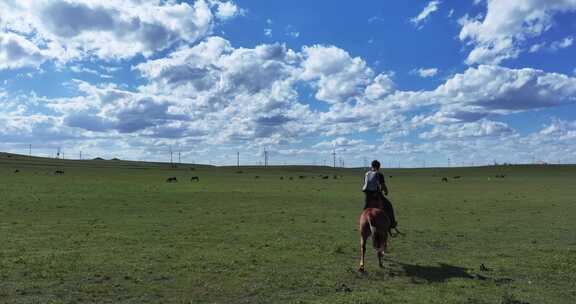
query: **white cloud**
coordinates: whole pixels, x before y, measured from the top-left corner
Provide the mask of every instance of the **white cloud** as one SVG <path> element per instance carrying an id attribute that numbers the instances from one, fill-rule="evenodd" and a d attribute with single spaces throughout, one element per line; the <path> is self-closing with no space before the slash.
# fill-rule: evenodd
<path id="1" fill-rule="evenodd" d="M 273 32 L 272 29 L 268 28 L 264 29 L 264 35 L 268 37 L 272 37 Z"/>
<path id="2" fill-rule="evenodd" d="M 415 69 L 411 71 L 412 74 L 417 75 L 423 78 L 428 78 L 433 77 L 438 73 L 438 69 L 436 68 L 418 68 L 420 69 Z"/>
<path id="3" fill-rule="evenodd" d="M 576 10 L 576 1 L 570 0 L 543 1 L 539 0 L 506 1 L 487 0 L 487 13 L 482 21 L 480 17 L 472 18 L 466 16 L 460 20 L 462 27 L 459 36 L 460 40 L 468 42 L 473 48 L 465 62 L 469 64 L 484 63 L 497 64 L 506 59 L 516 58 L 520 53 L 524 42 L 529 38 L 538 36 L 552 27 L 554 14 Z"/>
<path id="4" fill-rule="evenodd" d="M 323 149 L 328 150 L 339 148 L 339 149 L 344 148 L 350 148 L 364 143 L 364 141 L 363 140 L 351 139 L 344 137 L 338 137 L 334 139 L 326 141 L 322 141 L 314 145 L 313 148 Z"/>
<path id="5" fill-rule="evenodd" d="M 25 67 L 38 67 L 46 58 L 42 51 L 34 44 L 21 35 L 10 33 L 0 33 L 0 70 L 5 69 L 13 69 Z"/>
<path id="6" fill-rule="evenodd" d="M 531 53 L 534 53 L 539 51 L 543 49 L 546 45 L 546 43 L 538 43 L 533 45 L 529 48 L 529 52 Z"/>
<path id="7" fill-rule="evenodd" d="M 225 20 L 230 19 L 239 15 L 243 14 L 242 10 L 238 8 L 238 6 L 232 2 L 230 1 L 228 2 L 217 2 L 216 4 L 217 8 L 216 12 L 216 16 L 221 19 Z"/>
<path id="8" fill-rule="evenodd" d="M 366 66 L 366 62 L 359 57 L 353 58 L 345 51 L 336 47 L 316 45 L 309 47 L 304 47 L 303 52 L 304 60 L 302 64 L 303 71 L 300 77 L 305 81 L 318 80 L 316 84 L 318 90 L 316 94 L 316 98 L 323 101 L 334 103 L 347 101 L 351 98 L 359 95 L 370 81 L 373 75 L 373 71 Z"/>
<path id="9" fill-rule="evenodd" d="M 86 0 L 38 0 L 40 1 L 0 2 L 0 10 L 2 14 L 0 25 L 4 32 L 16 32 L 28 37 L 30 42 L 46 56 L 62 62 L 73 60 L 81 60 L 91 56 L 106 60 L 125 59 L 140 54 L 148 56 L 179 43 L 193 43 L 210 33 L 215 24 L 214 17 L 221 19 L 228 19 L 238 15 L 242 11 L 231 2 L 197 0 L 191 4 L 185 3 L 150 1 L 131 1 L 109 0 L 104 1 Z"/>
<path id="10" fill-rule="evenodd" d="M 509 113 L 520 111 L 549 107 L 576 102 L 576 79 L 562 74 L 544 72 L 540 70 L 526 68 L 522 69 L 512 69 L 495 66 L 482 65 L 476 68 L 470 68 L 462 74 L 457 74 L 435 90 L 432 95 L 438 102 L 444 105 L 457 105 L 462 109 L 475 112 Z"/>
<path id="11" fill-rule="evenodd" d="M 559 41 L 552 42 L 550 46 L 551 50 L 556 51 L 560 49 L 568 48 L 569 47 L 573 45 L 574 39 L 573 37 L 567 37 Z"/>
<path id="12" fill-rule="evenodd" d="M 433 13 L 439 9 L 440 1 L 430 1 L 427 5 L 419 14 L 419 15 L 409 20 L 418 28 L 422 28 L 422 23 Z"/>
<path id="13" fill-rule="evenodd" d="M 295 51 L 282 44 L 265 44 L 250 48 L 233 47 L 229 41 L 219 37 L 209 37 L 194 46 L 183 45 L 162 58 L 148 60 L 132 68 L 142 76 L 143 86 L 129 89 L 113 84 L 95 85 L 80 81 L 72 81 L 70 86 L 78 91 L 78 96 L 54 99 L 25 96 L 19 99 L 12 96 L 0 96 L 0 114 L 10 127 L 0 137 L 5 142 L 17 142 L 40 134 L 52 143 L 88 139 L 99 144 L 127 145 L 126 150 L 136 155 L 151 156 L 167 145 L 177 143 L 187 147 L 210 146 L 209 150 L 244 147 L 255 151 L 264 146 L 282 147 L 285 154 L 302 155 L 334 145 L 342 147 L 341 152 L 356 156 L 375 151 L 387 151 L 402 156 L 427 153 L 445 153 L 458 149 L 472 155 L 472 148 L 485 148 L 492 153 L 498 152 L 504 139 L 531 147 L 559 134 L 550 130 L 533 137 L 522 137 L 504 122 L 507 114 L 576 103 L 576 77 L 530 69 L 514 69 L 495 66 L 481 65 L 454 75 L 434 90 L 403 91 L 394 84 L 392 72 L 376 74 L 362 58 L 352 56 L 344 50 L 333 46 L 313 45 Z M 373 132 L 384 140 L 368 144 L 353 138 L 357 133 Z M 324 106 L 319 111 L 309 106 L 311 97 L 301 91 L 305 85 Z M 38 114 L 36 127 L 11 125 L 24 123 L 25 117 Z M 409 134 L 426 140 L 420 144 L 401 141 Z"/>
<path id="14" fill-rule="evenodd" d="M 448 138 L 459 138 L 482 137 L 491 137 L 506 136 L 514 134 L 516 132 L 505 123 L 493 121 L 483 119 L 479 121 L 455 124 L 443 125 L 435 125 L 431 131 L 423 132 L 418 136 L 423 139 Z"/>
<path id="15" fill-rule="evenodd" d="M 380 74 L 376 76 L 372 83 L 366 87 L 364 94 L 368 99 L 375 100 L 382 98 L 387 95 L 391 93 L 395 90 L 395 85 L 392 79 L 393 74 Z"/>

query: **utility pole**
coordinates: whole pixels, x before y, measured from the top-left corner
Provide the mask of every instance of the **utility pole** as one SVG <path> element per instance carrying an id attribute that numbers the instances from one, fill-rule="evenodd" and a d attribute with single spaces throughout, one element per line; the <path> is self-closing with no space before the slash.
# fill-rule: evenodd
<path id="1" fill-rule="evenodd" d="M 332 155 L 333 155 L 333 167 L 336 168 L 336 153 L 334 148 Z"/>
<path id="2" fill-rule="evenodd" d="M 268 152 L 265 148 L 264 153 L 264 167 L 268 167 Z"/>
<path id="3" fill-rule="evenodd" d="M 240 166 L 240 153 L 238 150 L 237 155 L 237 168 L 241 167 Z"/>
<path id="4" fill-rule="evenodd" d="M 170 157 L 170 162 L 172 168 L 173 166 L 173 155 L 172 148 L 170 145 L 169 149 Z"/>
<path id="5" fill-rule="evenodd" d="M 32 155 L 32 144 L 29 144 L 29 157 L 33 156 Z"/>
<path id="6" fill-rule="evenodd" d="M 181 153 L 179 150 L 178 155 L 178 163 L 181 164 Z"/>
<path id="7" fill-rule="evenodd" d="M 82 151 L 80 151 L 79 154 L 79 159 L 82 160 Z"/>

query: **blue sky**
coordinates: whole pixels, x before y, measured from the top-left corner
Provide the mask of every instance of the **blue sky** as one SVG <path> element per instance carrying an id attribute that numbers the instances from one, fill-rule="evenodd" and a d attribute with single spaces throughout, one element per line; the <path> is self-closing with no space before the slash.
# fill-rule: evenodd
<path id="1" fill-rule="evenodd" d="M 169 150 L 181 152 L 183 161 L 224 165 L 235 163 L 237 150 L 244 164 L 258 164 L 268 149 L 273 164 L 324 164 L 335 150 L 346 166 L 363 166 L 366 159 L 380 158 L 386 166 L 423 166 L 467 165 L 500 162 L 526 163 L 536 161 L 571 163 L 576 162 L 576 64 L 575 60 L 576 0 L 466 1 L 363 1 L 361 5 L 346 1 L 229 1 L 207 0 L 185 1 L 54 0 L 22 1 L 0 0 L 0 150 L 26 154 L 31 143 L 35 155 L 53 156 L 59 148 L 68 157 L 114 157 L 137 160 L 169 160 Z"/>

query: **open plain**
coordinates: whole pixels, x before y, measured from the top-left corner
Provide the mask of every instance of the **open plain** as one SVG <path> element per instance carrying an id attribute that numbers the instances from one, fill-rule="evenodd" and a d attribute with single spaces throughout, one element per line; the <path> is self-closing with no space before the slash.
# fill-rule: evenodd
<path id="1" fill-rule="evenodd" d="M 358 273 L 359 243 L 357 220 L 362 207 L 362 170 L 304 166 L 270 167 L 218 167 L 187 165 L 171 168 L 168 164 L 115 161 L 67 161 L 0 154 L 0 303 L 509 303 L 575 303 L 576 296 L 576 166 L 510 166 L 459 168 L 384 169 L 402 234 L 392 239 L 392 252 L 386 257 L 385 268 L 379 270 L 373 250 L 368 248 L 366 274 Z M 176 177 L 177 182 L 165 182 L 168 177 Z"/>

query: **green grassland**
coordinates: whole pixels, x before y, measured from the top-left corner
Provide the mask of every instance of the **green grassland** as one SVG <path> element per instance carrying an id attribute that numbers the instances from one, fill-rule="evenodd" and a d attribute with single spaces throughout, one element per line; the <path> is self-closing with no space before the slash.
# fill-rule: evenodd
<path id="1" fill-rule="evenodd" d="M 359 247 L 357 220 L 362 207 L 361 170 L 312 167 L 233 168 L 183 165 L 172 169 L 167 164 L 114 161 L 61 161 L 0 154 L 0 303 L 508 303 L 576 303 L 576 166 L 517 166 L 439 169 L 385 169 L 391 200 L 395 205 L 402 235 L 392 239 L 392 253 L 386 257 L 385 268 L 379 270 L 373 249 L 368 250 L 366 274 L 357 273 Z M 179 183 L 166 183 L 165 178 L 178 177 Z M 190 182 L 190 176 L 199 176 L 201 182 Z M 64 170 L 64 176 L 54 175 L 55 170 Z M 441 183 L 442 176 L 450 177 L 448 183 Z M 498 174 L 506 174 L 506 178 L 494 178 Z"/>

